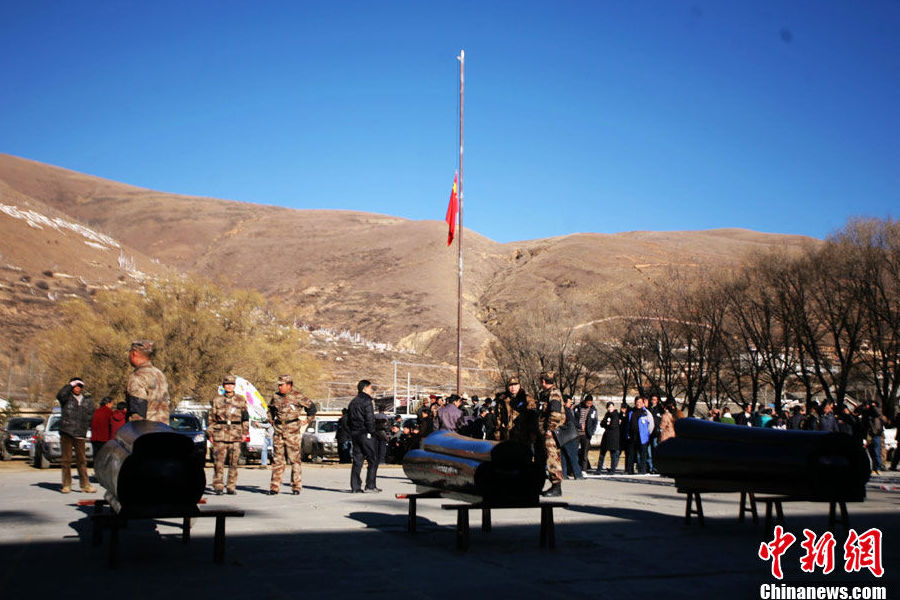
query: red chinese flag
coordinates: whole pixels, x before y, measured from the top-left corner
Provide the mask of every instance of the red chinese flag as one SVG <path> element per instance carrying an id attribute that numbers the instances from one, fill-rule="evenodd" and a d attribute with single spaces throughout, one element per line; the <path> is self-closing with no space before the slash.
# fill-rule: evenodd
<path id="1" fill-rule="evenodd" d="M 454 239 L 458 209 L 457 182 L 458 174 L 455 174 L 449 203 L 445 219 L 449 227 L 448 233 L 447 244 L 449 247 Z"/>

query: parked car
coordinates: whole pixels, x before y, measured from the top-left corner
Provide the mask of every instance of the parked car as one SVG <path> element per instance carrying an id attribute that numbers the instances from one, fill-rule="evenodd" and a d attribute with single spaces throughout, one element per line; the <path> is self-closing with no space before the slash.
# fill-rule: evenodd
<path id="1" fill-rule="evenodd" d="M 239 464 L 247 464 L 251 459 L 257 461 L 261 459 L 262 444 L 266 444 L 265 429 L 266 428 L 254 425 L 251 421 L 249 429 L 249 439 L 245 439 L 241 446 L 241 451 L 239 460 Z M 268 457 L 273 456 L 273 447 L 272 438 L 268 438 Z"/>
<path id="2" fill-rule="evenodd" d="M 29 459 L 35 468 L 47 469 L 52 464 L 59 464 L 61 457 L 61 447 L 59 431 L 59 426 L 61 419 L 61 411 L 59 407 L 55 407 L 42 426 L 38 426 L 29 451 Z M 89 429 L 87 433 L 86 454 L 88 465 L 92 465 L 93 459 L 93 450 L 90 443 L 91 433 Z"/>
<path id="3" fill-rule="evenodd" d="M 202 420 L 196 415 L 189 413 L 171 413 L 169 419 L 169 423 L 170 427 L 180 434 L 190 438 L 194 446 L 194 455 L 202 461 L 205 461 L 207 446 L 207 435 L 203 428 Z"/>
<path id="4" fill-rule="evenodd" d="M 301 456 L 303 460 L 313 460 L 318 462 L 327 457 L 338 457 L 338 451 L 336 437 L 339 416 L 323 416 L 315 418 L 302 435 L 301 442 Z"/>
<path id="5" fill-rule="evenodd" d="M 27 456 L 37 427 L 44 423 L 44 419 L 40 417 L 10 417 L 6 425 L 0 432 L 0 457 L 3 460 L 9 460 L 15 455 L 23 455 Z"/>

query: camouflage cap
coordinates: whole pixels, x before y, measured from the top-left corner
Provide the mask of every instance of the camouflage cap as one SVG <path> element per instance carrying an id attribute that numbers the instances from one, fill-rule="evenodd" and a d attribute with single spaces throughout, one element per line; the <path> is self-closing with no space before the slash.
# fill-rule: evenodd
<path id="1" fill-rule="evenodd" d="M 549 383 L 553 383 L 555 380 L 555 371 L 545 371 L 540 373 L 540 379 Z"/>
<path id="2" fill-rule="evenodd" d="M 520 383 L 519 378 L 515 376 L 508 378 L 507 385 L 507 387 L 511 385 L 519 385 Z"/>
<path id="3" fill-rule="evenodd" d="M 233 385 L 236 384 L 236 377 L 233 375 L 226 375 L 223 379 L 223 385 L 227 385 L 229 384 Z"/>
<path id="4" fill-rule="evenodd" d="M 136 340 L 131 343 L 130 350 L 136 350 L 141 352 L 149 356 L 153 353 L 154 349 L 154 342 L 149 340 Z"/>
<path id="5" fill-rule="evenodd" d="M 293 384 L 292 376 L 288 375 L 282 375 L 278 377 L 277 383 L 278 385 L 285 384 Z"/>

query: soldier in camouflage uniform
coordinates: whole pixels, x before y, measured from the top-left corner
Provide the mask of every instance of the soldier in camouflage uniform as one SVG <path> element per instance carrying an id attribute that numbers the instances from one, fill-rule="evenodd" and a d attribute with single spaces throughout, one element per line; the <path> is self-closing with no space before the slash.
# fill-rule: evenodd
<path id="1" fill-rule="evenodd" d="M 213 443 L 214 465 L 213 487 L 216 495 L 223 495 L 225 465 L 228 464 L 227 494 L 235 495 L 238 475 L 238 464 L 241 443 L 249 433 L 249 417 L 246 405 L 246 399 L 234 393 L 236 378 L 232 375 L 227 375 L 223 381 L 224 394 L 219 394 L 213 399 L 209 417 L 210 424 L 209 431 Z"/>
<path id="2" fill-rule="evenodd" d="M 282 478 L 286 465 L 286 460 L 291 463 L 291 486 L 293 495 L 298 495 L 302 487 L 301 444 L 302 431 L 312 421 L 316 411 L 315 405 L 293 389 L 292 376 L 283 375 L 278 378 L 278 391 L 271 399 L 268 406 L 270 420 L 274 427 L 273 450 L 273 467 L 269 495 L 277 495 L 282 484 Z"/>
<path id="3" fill-rule="evenodd" d="M 140 340 L 132 342 L 129 352 L 129 361 L 135 369 L 128 379 L 126 390 L 127 410 L 128 420 L 132 421 L 144 419 L 163 423 L 169 426 L 169 397 L 167 381 L 164 374 L 152 364 L 150 359 L 154 350 L 154 342 L 147 340 Z"/>
<path id="4" fill-rule="evenodd" d="M 562 395 L 555 385 L 555 374 L 551 371 L 541 373 L 541 390 L 538 402 L 538 422 L 543 442 L 536 444 L 536 451 L 539 455 L 539 460 L 546 463 L 546 467 L 551 486 L 540 495 L 549 497 L 562 496 L 561 483 L 563 476 L 560 451 L 554 432 L 566 421 Z"/>

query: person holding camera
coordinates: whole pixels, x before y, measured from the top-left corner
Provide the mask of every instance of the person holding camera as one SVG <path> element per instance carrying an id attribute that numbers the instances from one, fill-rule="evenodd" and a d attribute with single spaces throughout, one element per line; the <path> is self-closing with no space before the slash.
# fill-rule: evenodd
<path id="1" fill-rule="evenodd" d="M 58 391 L 57 398 L 61 408 L 61 418 L 59 424 L 61 451 L 62 493 L 69 493 L 71 489 L 71 459 L 74 448 L 81 491 L 88 493 L 96 491 L 90 483 L 86 462 L 86 444 L 87 432 L 92 420 L 94 409 L 93 401 L 84 393 L 84 382 L 78 377 L 74 377 Z"/>

